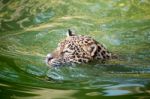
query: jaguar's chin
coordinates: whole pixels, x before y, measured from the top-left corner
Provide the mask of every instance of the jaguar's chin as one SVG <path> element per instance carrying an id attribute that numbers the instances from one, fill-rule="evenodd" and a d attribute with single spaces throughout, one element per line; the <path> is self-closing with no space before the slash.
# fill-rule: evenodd
<path id="1" fill-rule="evenodd" d="M 61 60 L 58 59 L 53 57 L 52 56 L 51 54 L 47 54 L 45 61 L 47 65 L 51 67 L 51 66 L 54 67 L 61 66 L 62 64 Z"/>

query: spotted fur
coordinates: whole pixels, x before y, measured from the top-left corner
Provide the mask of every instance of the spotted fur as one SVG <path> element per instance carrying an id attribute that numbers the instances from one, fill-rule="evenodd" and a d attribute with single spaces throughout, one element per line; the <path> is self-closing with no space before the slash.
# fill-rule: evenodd
<path id="1" fill-rule="evenodd" d="M 87 63 L 94 60 L 107 60 L 112 58 L 112 54 L 108 51 L 107 50 L 103 45 L 99 43 L 95 40 L 88 36 L 78 35 L 74 34 L 71 30 L 68 30 L 67 36 L 66 39 L 59 43 L 57 49 L 50 54 L 48 54 L 46 58 L 46 62 L 48 65 L 55 66 L 59 66 L 65 64 L 76 64 Z"/>

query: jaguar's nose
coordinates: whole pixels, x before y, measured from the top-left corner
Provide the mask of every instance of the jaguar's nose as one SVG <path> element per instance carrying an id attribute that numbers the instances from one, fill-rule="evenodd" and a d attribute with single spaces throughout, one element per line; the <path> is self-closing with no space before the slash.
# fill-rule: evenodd
<path id="1" fill-rule="evenodd" d="M 52 54 L 48 53 L 50 54 L 47 54 L 46 59 L 46 63 L 50 63 L 48 62 L 52 60 L 50 59 L 54 59 L 53 58 Z"/>

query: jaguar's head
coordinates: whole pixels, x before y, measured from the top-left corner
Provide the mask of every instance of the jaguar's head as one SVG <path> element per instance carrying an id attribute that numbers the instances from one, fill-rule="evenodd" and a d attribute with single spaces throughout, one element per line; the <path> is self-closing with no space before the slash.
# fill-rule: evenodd
<path id="1" fill-rule="evenodd" d="M 46 59 L 46 63 L 51 66 L 60 66 L 64 64 L 71 64 L 78 63 L 78 64 L 82 63 L 86 63 L 93 60 L 107 60 L 112 58 L 112 54 L 108 51 L 107 50 L 103 45 L 99 43 L 95 40 L 90 37 L 81 35 L 76 35 L 70 30 L 68 30 L 67 35 L 67 37 L 63 41 L 59 43 L 57 48 L 51 53 L 47 55 Z"/>

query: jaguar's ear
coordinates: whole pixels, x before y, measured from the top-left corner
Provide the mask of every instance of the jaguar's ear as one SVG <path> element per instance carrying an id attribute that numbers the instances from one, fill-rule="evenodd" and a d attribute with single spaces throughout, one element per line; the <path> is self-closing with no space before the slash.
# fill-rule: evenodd
<path id="1" fill-rule="evenodd" d="M 68 38 L 70 36 L 75 36 L 75 33 L 73 32 L 69 29 L 68 28 L 67 34 Z"/>

